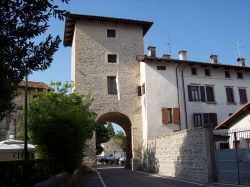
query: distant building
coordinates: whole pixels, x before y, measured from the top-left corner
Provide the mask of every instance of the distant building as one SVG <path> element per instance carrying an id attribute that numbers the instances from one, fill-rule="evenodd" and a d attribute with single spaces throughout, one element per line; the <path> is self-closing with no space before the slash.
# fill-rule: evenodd
<path id="1" fill-rule="evenodd" d="M 18 96 L 14 101 L 16 105 L 16 110 L 1 121 L 0 122 L 0 141 L 3 140 L 9 139 L 11 137 L 15 137 L 18 130 L 17 128 L 17 124 L 21 121 L 19 120 L 22 119 L 22 112 L 24 107 L 25 93 L 25 83 L 23 80 L 18 86 L 18 90 L 19 94 Z M 31 98 L 35 97 L 36 93 L 43 90 L 49 90 L 52 88 L 46 84 L 42 82 L 38 82 L 28 81 L 28 102 Z"/>
<path id="2" fill-rule="evenodd" d="M 102 154 L 100 155 L 104 156 L 108 156 L 112 154 L 117 156 L 118 157 L 124 157 L 126 156 L 124 148 L 125 148 L 125 141 L 121 139 L 116 138 L 112 138 L 107 142 L 102 144 L 103 150 Z"/>
<path id="3" fill-rule="evenodd" d="M 24 142 L 19 140 L 7 139 L 9 140 L 1 141 L 0 144 L 0 161 L 18 160 L 23 160 L 24 158 Z M 29 144 L 28 143 L 28 147 L 29 159 L 34 159 L 34 156 L 35 148 L 33 145 Z"/>
<path id="4" fill-rule="evenodd" d="M 225 145 L 228 144 L 227 148 L 231 149 L 235 147 L 235 145 L 239 148 L 250 148 L 250 102 L 248 102 L 248 103 L 241 107 L 236 112 L 231 115 L 225 120 L 217 126 L 215 128 L 215 134 L 224 135 L 226 134 L 227 136 L 226 140 L 217 142 L 217 149 L 225 148 Z M 236 137 L 234 135 L 235 132 Z M 236 142 L 235 141 L 236 138 Z"/>

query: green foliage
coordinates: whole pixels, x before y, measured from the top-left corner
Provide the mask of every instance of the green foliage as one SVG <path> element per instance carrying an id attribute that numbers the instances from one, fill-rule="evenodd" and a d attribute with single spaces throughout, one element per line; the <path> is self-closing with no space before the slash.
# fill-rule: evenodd
<path id="1" fill-rule="evenodd" d="M 96 127 L 96 155 L 98 155 L 102 153 L 103 149 L 104 148 L 100 145 L 103 143 L 107 142 L 111 137 L 109 136 L 109 132 L 107 126 L 106 128 L 104 124 L 97 124 Z"/>
<path id="2" fill-rule="evenodd" d="M 95 119 L 96 115 L 89 110 L 92 100 L 90 95 L 82 96 L 84 95 L 78 95 L 74 93 L 67 95 L 67 90 L 70 84 L 52 83 L 57 88 L 57 92 L 53 91 L 45 91 L 38 93 L 37 97 L 32 100 L 29 105 L 28 128 L 31 140 L 37 147 L 39 157 L 45 159 L 49 159 L 52 169 L 57 173 L 63 171 L 67 171 L 71 172 L 81 164 L 83 156 L 84 143 L 86 139 L 90 138 L 95 127 Z"/>
<path id="3" fill-rule="evenodd" d="M 114 136 L 114 138 L 119 139 L 125 140 L 123 139 L 125 139 L 125 135 L 123 131 L 117 131 Z"/>
<path id="4" fill-rule="evenodd" d="M 0 23 L 1 27 L 0 38 L 0 102 L 0 120 L 15 108 L 13 101 L 17 94 L 17 84 L 23 79 L 25 75 L 40 70 L 46 70 L 51 64 L 54 54 L 58 49 L 61 39 L 57 36 L 53 38 L 51 35 L 40 37 L 42 35 L 46 32 L 49 26 L 48 22 L 51 17 L 59 18 L 61 20 L 63 19 L 63 15 L 67 13 L 65 10 L 60 10 L 53 0 L 34 1 L 30 0 L 0 0 Z M 59 0 L 59 2 L 68 3 L 70 0 Z M 39 40 L 33 40 L 37 37 L 44 38 Z"/>
<path id="5" fill-rule="evenodd" d="M 108 135 L 111 139 L 115 134 L 115 131 L 114 130 L 111 122 L 107 122 L 107 127 L 106 127 L 108 130 Z"/>

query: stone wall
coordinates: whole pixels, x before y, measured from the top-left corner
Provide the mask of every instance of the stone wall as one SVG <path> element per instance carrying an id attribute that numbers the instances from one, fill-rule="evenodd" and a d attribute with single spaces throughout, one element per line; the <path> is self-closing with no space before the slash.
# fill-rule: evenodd
<path id="1" fill-rule="evenodd" d="M 211 166 L 212 162 L 211 153 L 210 133 L 210 130 L 206 128 L 198 128 L 200 129 L 189 130 L 185 130 L 177 132 L 164 136 L 154 138 L 147 141 L 147 147 L 144 151 L 144 166 L 145 170 L 153 173 L 157 173 L 161 175 L 184 178 L 196 181 L 205 182 L 211 181 Z"/>

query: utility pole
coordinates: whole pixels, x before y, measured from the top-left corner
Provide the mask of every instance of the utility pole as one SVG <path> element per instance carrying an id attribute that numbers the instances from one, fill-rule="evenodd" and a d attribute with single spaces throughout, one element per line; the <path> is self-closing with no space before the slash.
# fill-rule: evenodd
<path id="1" fill-rule="evenodd" d="M 28 167 L 28 142 L 27 125 L 27 119 L 28 109 L 27 105 L 28 99 L 28 72 L 26 68 L 25 85 L 25 93 L 24 110 L 24 124 L 25 122 L 24 127 L 24 181 L 25 187 L 28 187 L 29 182 L 28 179 L 29 176 L 28 171 L 29 170 Z"/>

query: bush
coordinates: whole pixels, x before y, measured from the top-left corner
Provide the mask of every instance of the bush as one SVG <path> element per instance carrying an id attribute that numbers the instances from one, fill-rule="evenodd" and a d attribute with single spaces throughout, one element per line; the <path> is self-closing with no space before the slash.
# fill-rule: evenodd
<path id="1" fill-rule="evenodd" d="M 23 173 L 25 161 L 23 160 L 17 160 L 13 161 L 0 161 L 0 169 L 1 167 L 0 174 L 0 186 L 3 187 L 16 187 L 23 186 L 24 182 L 23 180 L 24 178 L 24 173 Z M 34 184 L 49 177 L 49 173 L 48 162 L 47 160 L 30 160 L 26 163 L 28 164 L 29 172 L 29 181 L 30 185 Z"/>
<path id="2" fill-rule="evenodd" d="M 95 114 L 90 111 L 89 108 L 92 100 L 90 96 L 77 95 L 74 93 L 67 95 L 67 90 L 68 84 L 65 84 L 62 88 L 58 88 L 62 85 L 59 83 L 54 84 L 54 86 L 57 86 L 57 92 L 53 91 L 44 91 L 38 94 L 36 98 L 31 101 L 29 105 L 29 117 L 28 119 L 29 133 L 32 143 L 36 144 L 39 158 L 48 159 L 51 168 L 55 174 L 63 171 L 73 172 L 82 163 L 84 144 L 85 140 L 91 137 L 95 126 Z"/>

